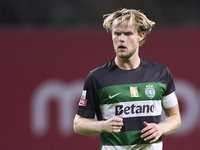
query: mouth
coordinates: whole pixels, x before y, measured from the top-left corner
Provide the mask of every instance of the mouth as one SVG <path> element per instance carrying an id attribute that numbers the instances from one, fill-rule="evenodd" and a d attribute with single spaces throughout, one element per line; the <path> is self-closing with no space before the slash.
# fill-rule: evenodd
<path id="1" fill-rule="evenodd" d="M 117 47 L 119 48 L 118 49 L 120 50 L 124 50 L 128 49 L 124 46 L 122 45 Z"/>

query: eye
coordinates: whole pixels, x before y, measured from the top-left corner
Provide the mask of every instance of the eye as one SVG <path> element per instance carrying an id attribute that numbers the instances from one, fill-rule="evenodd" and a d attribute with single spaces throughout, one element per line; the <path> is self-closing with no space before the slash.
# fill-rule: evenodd
<path id="1" fill-rule="evenodd" d="M 128 35 L 132 35 L 132 32 L 126 32 L 125 35 L 130 36 Z"/>
<path id="2" fill-rule="evenodd" d="M 122 34 L 118 32 L 113 33 L 118 36 L 120 36 Z"/>

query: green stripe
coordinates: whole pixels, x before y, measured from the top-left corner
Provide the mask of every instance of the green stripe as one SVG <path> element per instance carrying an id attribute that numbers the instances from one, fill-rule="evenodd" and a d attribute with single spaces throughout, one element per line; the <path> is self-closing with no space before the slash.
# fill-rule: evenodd
<path id="1" fill-rule="evenodd" d="M 160 100 L 162 99 L 162 95 L 165 93 L 166 89 L 166 85 L 161 83 L 154 82 L 151 82 L 147 83 L 130 84 L 118 85 L 117 85 L 106 87 L 103 88 L 98 91 L 99 98 L 100 100 L 100 104 L 109 104 L 121 102 L 135 101 L 152 100 Z M 155 89 L 155 96 L 152 98 L 147 97 L 146 93 L 145 95 L 145 90 L 147 85 L 153 85 L 153 86 Z M 130 87 L 137 87 L 137 92 L 138 90 L 139 97 L 131 97 Z M 117 93 L 121 93 L 120 94 L 111 99 L 109 99 L 109 95 L 112 95 L 110 96 L 117 94 Z"/>
<path id="2" fill-rule="evenodd" d="M 116 146 L 119 145 L 117 146 L 127 145 L 144 144 L 149 144 L 149 141 L 144 141 L 144 139 L 140 138 L 141 134 L 141 131 L 130 131 L 126 132 L 114 133 L 109 133 L 105 132 L 100 134 L 101 140 L 101 144 L 104 145 Z M 154 143 L 158 143 L 162 141 L 162 137 L 161 136 L 157 142 Z"/>

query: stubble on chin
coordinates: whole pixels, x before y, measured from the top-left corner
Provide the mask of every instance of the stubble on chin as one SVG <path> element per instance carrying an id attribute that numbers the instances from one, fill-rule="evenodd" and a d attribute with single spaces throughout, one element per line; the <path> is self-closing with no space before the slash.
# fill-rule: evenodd
<path id="1" fill-rule="evenodd" d="M 134 53 L 132 53 L 125 51 L 120 51 L 116 50 L 118 51 L 115 50 L 116 56 L 118 56 L 120 58 L 124 59 L 128 59 L 134 55 Z"/>

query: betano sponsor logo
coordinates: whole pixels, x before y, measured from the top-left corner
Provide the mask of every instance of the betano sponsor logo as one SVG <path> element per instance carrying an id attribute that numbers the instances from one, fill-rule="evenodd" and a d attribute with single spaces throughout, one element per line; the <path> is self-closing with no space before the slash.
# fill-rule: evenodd
<path id="1" fill-rule="evenodd" d="M 134 117 L 147 116 L 156 116 L 161 115 L 162 109 L 161 101 L 159 100 L 145 100 L 143 101 L 133 101 L 123 102 L 108 104 L 104 104 L 100 105 L 100 107 L 102 114 L 103 119 L 107 119 L 111 118 L 115 116 L 118 116 L 124 118 Z"/>
<path id="2" fill-rule="evenodd" d="M 117 116 L 123 114 L 123 113 L 127 115 L 129 114 L 133 114 L 137 113 L 135 114 L 146 113 L 153 113 L 154 111 L 154 107 L 156 107 L 152 104 L 153 105 L 137 105 L 133 104 L 130 106 L 116 105 L 115 108 L 115 115 Z"/>

